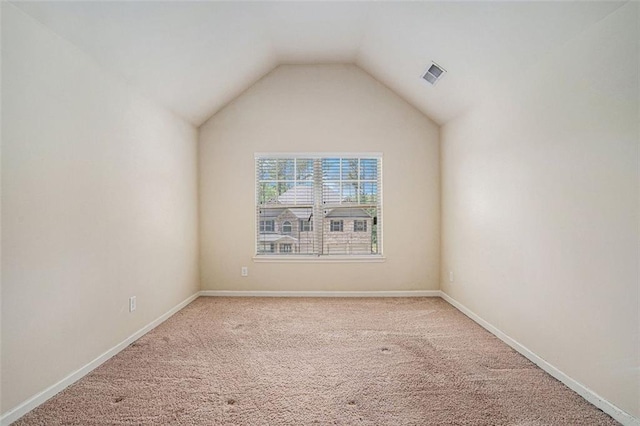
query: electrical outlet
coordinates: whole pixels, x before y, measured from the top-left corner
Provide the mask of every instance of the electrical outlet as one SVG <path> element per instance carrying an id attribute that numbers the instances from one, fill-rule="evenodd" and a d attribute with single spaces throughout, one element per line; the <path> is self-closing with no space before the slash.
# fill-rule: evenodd
<path id="1" fill-rule="evenodd" d="M 452 282 L 454 281 L 454 275 L 453 271 L 449 271 L 449 281 Z"/>
<path id="2" fill-rule="evenodd" d="M 129 298 L 129 312 L 132 312 L 136 310 L 136 296 L 133 296 Z"/>
<path id="3" fill-rule="evenodd" d="M 241 269 L 241 276 L 246 277 L 248 276 L 248 267 L 244 266 Z"/>

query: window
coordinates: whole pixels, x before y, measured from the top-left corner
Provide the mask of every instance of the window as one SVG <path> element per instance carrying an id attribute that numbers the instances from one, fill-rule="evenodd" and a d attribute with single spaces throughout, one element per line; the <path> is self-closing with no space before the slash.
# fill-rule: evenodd
<path id="1" fill-rule="evenodd" d="M 365 220 L 354 220 L 354 232 L 367 232 L 367 221 Z"/>
<path id="2" fill-rule="evenodd" d="M 292 251 L 292 244 L 281 244 L 280 247 L 280 252 L 283 253 L 291 253 Z"/>
<path id="3" fill-rule="evenodd" d="M 273 253 L 275 249 L 275 244 L 273 243 L 262 243 L 259 245 L 258 252 L 261 253 Z"/>
<path id="4" fill-rule="evenodd" d="M 258 255 L 267 254 L 274 256 L 288 253 L 317 256 L 346 255 L 382 255 L 382 154 L 278 154 L 256 154 L 256 251 Z M 271 242 L 277 245 L 277 254 L 268 246 Z"/>
<path id="5" fill-rule="evenodd" d="M 285 234 L 291 234 L 292 230 L 292 226 L 290 221 L 285 221 L 282 226 L 282 233 Z"/>
<path id="6" fill-rule="evenodd" d="M 261 233 L 270 232 L 274 232 L 275 228 L 274 223 L 275 225 L 275 220 L 261 220 L 260 223 L 260 231 Z"/>
<path id="7" fill-rule="evenodd" d="M 333 232 L 343 232 L 343 221 L 341 220 L 331 220 L 330 223 L 330 231 Z"/>

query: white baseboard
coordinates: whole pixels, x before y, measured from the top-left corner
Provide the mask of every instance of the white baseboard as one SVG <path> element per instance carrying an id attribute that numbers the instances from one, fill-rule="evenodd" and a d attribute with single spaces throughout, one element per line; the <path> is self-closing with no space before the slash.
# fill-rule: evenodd
<path id="1" fill-rule="evenodd" d="M 367 297 L 441 297 L 441 290 L 420 290 L 398 291 L 239 291 L 217 290 L 204 290 L 200 292 L 200 296 L 227 297 L 358 297 L 362 298 Z"/>
<path id="2" fill-rule="evenodd" d="M 136 340 L 156 327 L 197 298 L 200 293 L 196 293 L 171 309 L 167 312 L 130 336 L 120 343 L 105 352 L 90 362 L 79 369 L 73 372 L 58 382 L 37 394 L 5 413 L 0 418 L 0 425 L 4 426 L 8 425 L 43 403 L 83 377 L 124 349 Z"/>
<path id="3" fill-rule="evenodd" d="M 614 405 L 584 385 L 573 379 L 551 364 L 515 340 L 510 337 L 441 290 L 441 297 L 456 308 L 481 326 L 555 378 L 577 393 L 589 402 L 606 413 L 625 426 L 640 426 L 640 420 Z"/>

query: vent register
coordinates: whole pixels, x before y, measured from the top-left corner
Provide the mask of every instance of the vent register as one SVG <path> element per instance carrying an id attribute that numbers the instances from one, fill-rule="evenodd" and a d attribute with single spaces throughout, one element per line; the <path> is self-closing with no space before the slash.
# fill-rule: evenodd
<path id="1" fill-rule="evenodd" d="M 437 63 L 432 62 L 431 66 L 427 70 L 422 76 L 425 81 L 432 85 L 434 85 L 443 77 L 446 72 L 443 68 L 436 64 Z"/>

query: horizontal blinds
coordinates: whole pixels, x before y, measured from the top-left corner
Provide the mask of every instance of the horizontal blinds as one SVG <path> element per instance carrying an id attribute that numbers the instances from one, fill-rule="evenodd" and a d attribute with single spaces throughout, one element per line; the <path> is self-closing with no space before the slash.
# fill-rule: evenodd
<path id="1" fill-rule="evenodd" d="M 256 155 L 256 231 L 257 255 L 284 255 L 299 254 L 318 255 L 356 255 L 381 254 L 382 172 L 381 156 L 343 154 L 321 157 L 302 154 L 298 157 L 289 155 L 278 157 L 270 154 L 262 156 Z"/>
<path id="2" fill-rule="evenodd" d="M 256 165 L 258 184 L 258 203 L 264 206 L 281 205 L 314 205 L 314 159 L 281 159 L 259 158 Z"/>

